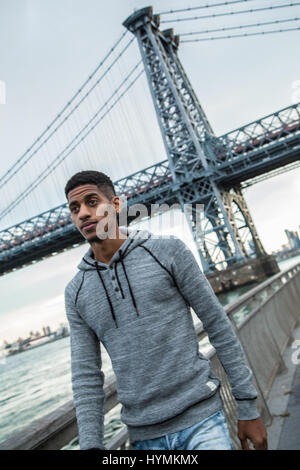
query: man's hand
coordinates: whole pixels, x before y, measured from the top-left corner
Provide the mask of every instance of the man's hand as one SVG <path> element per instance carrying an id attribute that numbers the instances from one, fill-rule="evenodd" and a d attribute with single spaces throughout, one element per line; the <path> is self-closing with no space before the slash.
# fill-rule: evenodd
<path id="1" fill-rule="evenodd" d="M 261 418 L 259 418 L 252 420 L 238 420 L 238 436 L 240 440 L 243 450 L 267 450 L 268 446 L 267 439 L 267 432 L 263 422 Z M 249 446 L 247 439 L 248 439 L 253 443 L 254 449 Z"/>

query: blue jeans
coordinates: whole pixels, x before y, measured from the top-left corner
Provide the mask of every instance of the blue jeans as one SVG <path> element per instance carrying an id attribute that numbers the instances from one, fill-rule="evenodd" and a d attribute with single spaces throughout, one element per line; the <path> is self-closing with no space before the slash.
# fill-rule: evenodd
<path id="1" fill-rule="evenodd" d="M 171 434 L 152 439 L 146 440 L 136 441 L 132 443 L 133 450 L 234 450 L 234 448 L 230 436 L 225 416 L 224 411 L 220 410 L 192 426 Z"/>

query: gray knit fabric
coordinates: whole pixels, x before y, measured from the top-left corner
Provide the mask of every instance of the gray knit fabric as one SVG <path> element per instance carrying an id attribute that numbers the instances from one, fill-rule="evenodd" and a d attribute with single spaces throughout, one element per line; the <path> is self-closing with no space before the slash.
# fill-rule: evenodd
<path id="1" fill-rule="evenodd" d="M 103 391 L 104 375 L 102 370 L 100 342 L 104 345 L 111 359 L 117 382 L 118 399 L 122 405 L 121 419 L 127 426 L 131 441 L 149 439 L 172 433 L 193 425 L 223 407 L 220 392 L 220 381 L 212 371 L 208 360 L 199 352 L 197 338 L 190 310 L 190 306 L 202 322 L 226 372 L 237 404 L 239 419 L 256 419 L 259 415 L 256 405 L 257 392 L 252 382 L 252 373 L 247 365 L 241 345 L 224 310 L 199 267 L 195 257 L 185 243 L 175 236 L 159 237 L 146 230 L 133 230 L 119 227 L 128 237 L 113 256 L 109 264 L 96 262 L 90 247 L 78 266 L 79 271 L 65 288 L 65 306 L 70 329 L 72 385 L 74 403 L 78 425 L 80 449 L 96 447 L 104 449 L 103 443 L 105 395 Z"/>

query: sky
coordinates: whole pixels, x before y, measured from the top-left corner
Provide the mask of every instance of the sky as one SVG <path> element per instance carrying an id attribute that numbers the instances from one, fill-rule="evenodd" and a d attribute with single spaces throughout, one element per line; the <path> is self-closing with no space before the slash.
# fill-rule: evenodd
<path id="1" fill-rule="evenodd" d="M 122 23 L 134 10 L 150 5 L 147 1 L 129 0 L 102 2 L 95 0 L 0 0 L 0 41 L 3 46 L 0 51 L 0 79 L 6 86 L 6 104 L 0 105 L 0 174 L 4 173 L 32 143 L 85 80 L 124 30 Z M 204 110 L 216 134 L 220 135 L 292 104 L 297 98 L 300 102 L 300 79 L 299 42 L 300 30 L 287 33 L 196 43 L 184 43 L 180 45 L 179 56 Z M 299 226 L 299 184 L 300 168 L 247 189 L 244 193 L 258 231 L 267 250 L 277 250 L 286 240 L 284 229 L 297 230 Z M 125 146 L 116 139 L 119 132 L 135 134 L 144 100 L 147 113 L 146 133 L 133 136 L 131 154 L 109 164 L 110 152 L 106 153 L 100 164 L 111 173 L 113 181 L 166 158 L 153 108 L 145 82 L 142 91 L 132 95 L 131 102 L 124 102 L 128 109 L 119 113 L 121 120 L 130 122 L 130 112 L 135 112 L 136 124 L 130 129 L 119 123 L 109 131 L 116 136 L 114 154 L 123 151 Z M 52 191 L 53 180 L 41 191 L 1 221 L 2 229 L 64 202 L 63 184 L 77 169 L 77 156 L 73 154 L 56 174 L 56 192 Z M 176 33 L 232 25 L 238 25 L 300 16 L 300 6 L 296 7 L 217 19 L 177 22 L 164 25 L 174 27 Z M 236 10 L 283 4 L 278 0 L 253 0 L 244 4 L 161 16 L 161 18 L 170 19 Z M 187 3 L 180 0 L 152 1 L 154 12 L 205 5 L 209 3 L 195 0 Z M 18 186 L 17 182 L 2 190 L 2 209 Z M 20 176 L 24 180 L 39 170 L 35 164 Z M 135 45 L 130 54 L 136 59 L 139 51 Z M 79 167 L 86 165 L 85 160 L 80 160 Z M 104 146 L 102 136 L 99 145 Z M 264 29 L 275 29 L 273 25 Z"/>
<path id="2" fill-rule="evenodd" d="M 0 104 L 0 177 L 32 143 L 74 94 L 107 53 L 124 30 L 122 23 L 134 10 L 150 5 L 147 1 L 131 0 L 113 0 L 106 2 L 94 0 L 0 0 L 0 89 L 0 100 L 3 95 L 3 83 L 6 90 L 5 104 Z M 180 43 L 179 57 L 216 135 L 220 135 L 300 101 L 299 86 L 300 81 L 299 30 L 287 33 L 196 43 Z M 129 96 L 99 131 L 91 148 L 99 150 L 99 167 L 109 173 L 113 181 L 166 158 L 149 91 L 145 80 L 137 84 Z M 0 278 L 0 288 L 5 312 L 9 313 L 11 321 L 10 332 L 21 333 L 16 327 L 21 309 L 27 319 L 26 328 L 36 323 L 39 308 L 58 320 L 62 318 L 62 285 L 71 277 L 85 246 L 37 264 Z M 244 195 L 263 244 L 267 251 L 276 250 L 287 241 L 284 230 L 299 230 L 300 168 L 257 184 L 245 190 Z M 23 206 L 13 211 L 8 218 L 0 221 L 2 229 L 64 202 L 63 184 L 76 170 L 88 167 L 86 156 L 90 147 L 86 146 L 85 152 L 74 152 L 56 174 L 56 179 L 49 179 L 43 190 L 33 197 Z M 176 33 L 281 19 L 300 16 L 300 7 L 289 8 L 215 20 L 176 22 L 163 27 L 174 27 Z M 151 2 L 154 12 L 205 5 L 210 2 L 199 0 L 161 0 Z M 0 205 L 2 209 L 21 183 L 37 173 L 39 166 L 38 160 L 17 182 L 1 192 Z M 214 12 L 234 10 L 284 4 L 283 0 L 254 0 L 245 5 L 214 8 Z M 120 76 L 139 59 L 137 46 L 133 45 L 119 66 Z M 208 14 L 208 9 L 185 13 L 185 17 Z M 192 244 L 183 224 L 180 234 Z M 175 19 L 184 16 L 180 13 L 162 17 Z M 107 89 L 112 89 L 114 83 L 106 83 Z M 42 288 L 32 288 L 38 282 Z M 112 78 L 117 82 L 118 77 L 116 73 Z"/>

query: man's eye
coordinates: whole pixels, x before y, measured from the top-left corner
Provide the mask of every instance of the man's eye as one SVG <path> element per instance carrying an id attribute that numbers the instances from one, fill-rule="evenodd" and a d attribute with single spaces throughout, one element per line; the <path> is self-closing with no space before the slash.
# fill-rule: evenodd
<path id="1" fill-rule="evenodd" d="M 91 203 L 95 202 L 96 204 L 97 200 L 93 199 L 95 200 L 90 200 L 89 203 Z"/>
<path id="2" fill-rule="evenodd" d="M 73 207 L 71 210 L 72 213 L 74 213 L 74 211 L 78 209 L 78 207 Z"/>

